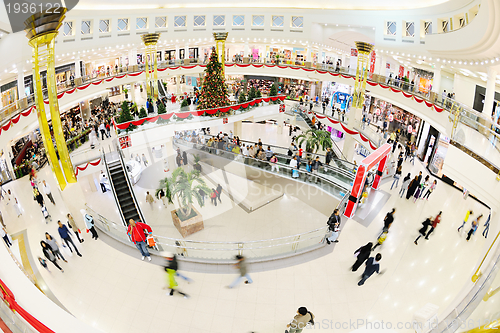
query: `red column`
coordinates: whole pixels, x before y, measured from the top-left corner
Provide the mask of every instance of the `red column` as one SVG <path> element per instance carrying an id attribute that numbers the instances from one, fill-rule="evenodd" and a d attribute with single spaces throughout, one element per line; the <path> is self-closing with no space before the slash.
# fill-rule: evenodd
<path id="1" fill-rule="evenodd" d="M 354 182 L 344 214 L 347 218 L 351 218 L 354 216 L 359 198 L 362 192 L 363 188 L 362 188 L 365 181 L 366 175 L 366 168 L 364 165 L 360 165 L 357 170 L 356 176 Z"/>
<path id="2" fill-rule="evenodd" d="M 373 183 L 372 186 L 373 189 L 378 190 L 380 186 L 380 181 L 383 175 L 383 172 L 387 163 L 388 155 L 385 155 L 381 161 L 379 163 L 376 175 Z"/>

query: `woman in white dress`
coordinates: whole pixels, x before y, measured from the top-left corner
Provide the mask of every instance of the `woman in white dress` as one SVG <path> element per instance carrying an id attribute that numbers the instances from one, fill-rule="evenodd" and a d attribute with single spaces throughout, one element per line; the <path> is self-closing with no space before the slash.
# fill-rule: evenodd
<path id="1" fill-rule="evenodd" d="M 21 214 L 22 216 L 21 208 L 18 202 L 17 198 L 14 197 L 14 204 L 13 206 L 15 211 L 17 215 L 18 218 Z"/>

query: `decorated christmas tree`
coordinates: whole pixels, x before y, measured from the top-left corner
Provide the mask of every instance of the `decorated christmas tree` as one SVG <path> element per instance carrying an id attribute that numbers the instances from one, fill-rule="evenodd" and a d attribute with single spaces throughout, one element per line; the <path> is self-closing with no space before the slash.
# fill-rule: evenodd
<path id="1" fill-rule="evenodd" d="M 139 118 L 146 118 L 147 116 L 147 115 L 146 111 L 144 107 L 141 107 L 139 114 Z"/>
<path id="2" fill-rule="evenodd" d="M 225 79 L 222 73 L 222 65 L 219 61 L 215 47 L 213 47 L 209 62 L 206 67 L 203 82 L 199 99 L 198 109 L 202 110 L 216 108 L 226 106 L 230 104 L 228 96 L 229 96 L 225 83 Z"/>
<path id="3" fill-rule="evenodd" d="M 269 96 L 277 96 L 277 90 L 276 85 L 273 84 L 270 89 Z"/>
<path id="4" fill-rule="evenodd" d="M 238 103 L 241 104 L 245 103 L 246 101 L 246 96 L 244 92 L 242 90 L 240 94 L 239 93 L 239 98 Z"/>
<path id="5" fill-rule="evenodd" d="M 121 112 L 118 118 L 117 122 L 118 124 L 123 123 L 125 123 L 134 120 L 134 117 L 131 115 L 129 107 L 128 101 L 124 101 L 121 106 Z M 133 129 L 137 128 L 137 126 L 130 124 L 128 128 L 127 127 L 126 132 L 132 131 Z"/>
<path id="6" fill-rule="evenodd" d="M 250 101 L 256 98 L 256 90 L 254 86 L 252 86 L 249 91 L 248 96 L 248 101 Z"/>

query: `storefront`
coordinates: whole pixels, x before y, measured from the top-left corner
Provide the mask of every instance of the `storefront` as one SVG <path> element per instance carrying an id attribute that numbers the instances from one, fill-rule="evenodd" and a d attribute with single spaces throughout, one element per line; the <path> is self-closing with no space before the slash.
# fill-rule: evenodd
<path id="1" fill-rule="evenodd" d="M 280 87 L 282 92 L 283 92 L 292 99 L 297 99 L 301 96 L 309 95 L 310 90 L 310 86 L 311 82 L 309 81 L 295 79 L 285 78 L 279 78 L 278 83 Z"/>
<path id="2" fill-rule="evenodd" d="M 1 106 L 4 107 L 8 106 L 17 101 L 18 97 L 17 86 L 17 81 L 13 81 L 0 87 L 1 95 Z"/>
<path id="3" fill-rule="evenodd" d="M 431 126 L 426 121 L 422 126 L 422 132 L 419 138 L 417 154 L 418 158 L 426 165 L 430 172 L 436 176 L 441 178 L 443 176 L 442 169 L 447 152 L 450 142 L 449 138 L 440 133 L 438 130 Z"/>
<path id="4" fill-rule="evenodd" d="M 349 110 L 350 103 L 352 102 L 352 96 L 353 88 L 352 86 L 328 81 L 323 81 L 321 89 L 321 99 L 325 101 L 328 107 L 338 109 L 345 111 Z"/>
<path id="5" fill-rule="evenodd" d="M 397 106 L 374 97 L 372 97 L 370 105 L 368 109 L 368 114 L 372 124 L 381 128 L 384 128 L 384 122 L 386 126 L 385 128 L 390 132 L 398 131 L 410 141 L 415 143 L 416 136 L 420 128 L 421 119 Z"/>
<path id="6" fill-rule="evenodd" d="M 432 86 L 433 78 L 434 74 L 431 72 L 424 70 L 416 68 L 413 69 L 414 75 L 414 79 L 413 79 L 415 86 L 414 91 L 417 91 L 423 94 L 426 94 L 431 90 Z"/>

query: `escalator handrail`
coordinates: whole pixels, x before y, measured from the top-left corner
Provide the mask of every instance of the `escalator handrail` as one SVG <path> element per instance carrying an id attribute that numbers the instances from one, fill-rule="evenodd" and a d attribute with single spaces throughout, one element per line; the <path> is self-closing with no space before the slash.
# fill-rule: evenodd
<path id="1" fill-rule="evenodd" d="M 322 165 L 328 169 L 332 169 L 332 172 L 336 172 L 340 171 L 339 173 L 345 174 L 347 178 L 348 177 L 354 179 L 355 175 L 354 173 L 350 172 L 348 168 L 344 169 L 330 165 L 329 165 L 325 163 Z M 332 160 L 334 163 L 336 159 L 337 160 L 341 163 L 347 163 L 351 165 L 351 169 L 354 170 L 355 164 L 337 158 L 333 158 Z M 285 150 L 288 150 L 288 148 L 280 146 L 269 144 L 267 144 L 263 143 L 263 146 L 268 146 L 277 148 Z M 314 153 L 305 152 L 306 156 L 311 155 L 315 157 L 319 157 L 322 158 L 326 156 Z M 252 141 L 239 139 L 241 140 L 239 141 L 246 144 L 256 145 L 257 143 Z M 290 158 L 290 156 L 274 152 L 278 155 L 285 157 Z M 207 134 L 204 135 L 207 136 L 214 138 L 216 137 L 215 135 Z"/>
<path id="2" fill-rule="evenodd" d="M 137 199 L 135 195 L 135 191 L 133 189 L 132 183 L 131 183 L 127 169 L 122 156 L 123 153 L 119 146 L 116 147 L 119 156 L 119 160 L 122 167 L 123 172 L 124 172 L 128 187 L 131 194 L 134 205 L 140 218 L 140 222 L 145 223 L 146 223 L 145 219 L 139 206 L 138 203 Z M 129 226 L 126 220 L 125 222 L 125 226 Z M 125 217 L 122 213 L 123 217 L 122 219 L 126 218 Z"/>
<path id="3" fill-rule="evenodd" d="M 108 179 L 110 183 L 110 187 L 113 193 L 113 196 L 115 200 L 115 202 L 120 212 L 120 216 L 122 221 L 126 227 L 126 223 L 124 219 L 124 214 L 122 210 L 122 208 L 118 200 L 118 198 L 117 194 L 115 190 L 115 186 L 113 182 L 108 163 L 105 156 L 106 156 L 105 152 L 103 150 L 102 154 L 102 158 L 103 158 L 108 177 Z"/>

